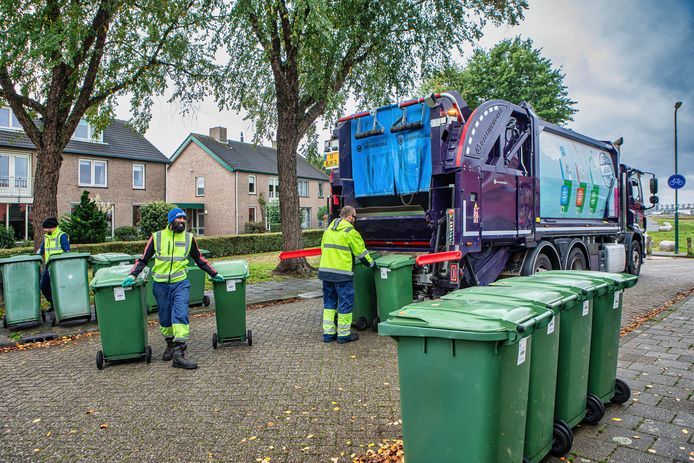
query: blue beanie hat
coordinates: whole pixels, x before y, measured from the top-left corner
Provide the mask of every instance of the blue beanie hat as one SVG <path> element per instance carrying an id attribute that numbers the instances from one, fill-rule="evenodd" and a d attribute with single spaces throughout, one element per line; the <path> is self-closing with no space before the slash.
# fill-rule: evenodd
<path id="1" fill-rule="evenodd" d="M 185 218 L 187 217 L 185 213 L 182 209 L 178 208 L 171 209 L 168 213 L 167 220 L 168 218 L 168 224 L 170 224 L 176 219 L 181 217 Z"/>

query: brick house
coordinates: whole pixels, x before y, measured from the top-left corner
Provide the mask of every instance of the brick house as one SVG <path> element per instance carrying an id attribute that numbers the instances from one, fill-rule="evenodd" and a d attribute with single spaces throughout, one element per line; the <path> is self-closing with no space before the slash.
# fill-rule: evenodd
<path id="1" fill-rule="evenodd" d="M 167 169 L 167 201 L 178 205 L 188 213 L 190 227 L 199 234 L 211 235 L 242 234 L 246 223 L 262 221 L 259 200 L 261 193 L 266 202 L 279 197 L 277 166 L 277 154 L 274 148 L 258 146 L 240 141 L 228 140 L 225 127 L 210 128 L 209 136 L 191 133 L 174 153 Z M 328 177 L 299 155 L 297 161 L 298 186 L 303 228 L 315 228 L 321 225 L 317 217 L 318 209 L 326 204 L 329 193 Z"/>
<path id="2" fill-rule="evenodd" d="M 82 191 L 88 190 L 92 199 L 96 200 L 107 213 L 111 235 L 117 227 L 137 224 L 139 220 L 139 206 L 153 200 L 164 200 L 166 195 L 166 167 L 169 160 L 147 140 L 128 125 L 126 121 L 116 120 L 98 136 L 88 122 L 82 121 L 64 151 L 58 187 L 58 216 L 70 213 L 79 202 Z M 31 212 L 35 179 L 36 159 L 35 148 L 8 107 L 0 107 L 0 223 L 14 228 L 16 239 L 31 239 L 33 234 L 31 226 Z"/>

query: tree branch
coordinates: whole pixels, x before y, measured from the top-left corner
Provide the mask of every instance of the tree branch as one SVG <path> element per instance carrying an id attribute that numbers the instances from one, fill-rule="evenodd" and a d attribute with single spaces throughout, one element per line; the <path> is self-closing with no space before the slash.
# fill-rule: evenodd
<path id="1" fill-rule="evenodd" d="M 24 105 L 34 108 L 39 112 L 45 111 L 45 107 L 37 102 L 21 95 L 17 94 L 15 90 L 14 85 L 10 80 L 9 74 L 5 65 L 0 68 L 0 86 L 2 89 L 2 95 L 7 101 L 26 133 L 37 148 L 43 148 L 43 143 L 41 133 L 32 119 L 25 110 Z M 25 99 L 33 103 L 28 105 L 25 101 Z"/>

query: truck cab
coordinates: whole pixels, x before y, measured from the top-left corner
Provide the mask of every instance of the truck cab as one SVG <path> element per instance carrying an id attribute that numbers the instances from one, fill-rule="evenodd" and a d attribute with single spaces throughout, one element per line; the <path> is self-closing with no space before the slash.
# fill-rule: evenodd
<path id="1" fill-rule="evenodd" d="M 654 207 L 658 202 L 657 193 L 658 189 L 657 180 L 653 173 L 645 172 L 621 163 L 620 168 L 623 179 L 623 193 L 624 213 L 622 217 L 625 236 L 624 243 L 627 250 L 627 265 L 630 273 L 638 274 L 645 255 L 645 244 L 646 222 L 645 211 Z M 646 206 L 643 184 L 646 177 L 650 177 L 649 182 L 650 197 L 648 199 L 650 206 Z"/>

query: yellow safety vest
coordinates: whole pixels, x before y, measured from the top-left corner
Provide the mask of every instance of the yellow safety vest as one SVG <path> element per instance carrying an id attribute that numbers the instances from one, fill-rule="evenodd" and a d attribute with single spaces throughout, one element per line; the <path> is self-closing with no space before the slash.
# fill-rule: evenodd
<path id="1" fill-rule="evenodd" d="M 321 245 L 322 252 L 318 271 L 338 274 L 342 275 L 353 276 L 353 254 L 357 258 L 366 258 L 368 262 L 372 262 L 361 236 L 348 221 L 338 218 L 333 221 L 323 234 Z"/>
<path id="2" fill-rule="evenodd" d="M 168 283 L 174 283 L 182 281 L 187 278 L 188 254 L 189 256 L 192 241 L 191 234 L 187 232 L 175 233 L 171 229 L 166 229 L 154 233 L 153 237 L 155 253 L 155 261 L 152 271 L 153 278 L 155 282 Z"/>
<path id="3" fill-rule="evenodd" d="M 54 255 L 58 255 L 64 252 L 61 245 L 61 238 L 65 233 L 58 227 L 56 227 L 52 234 L 46 233 L 44 239 L 44 262 L 48 262 L 49 258 Z"/>

